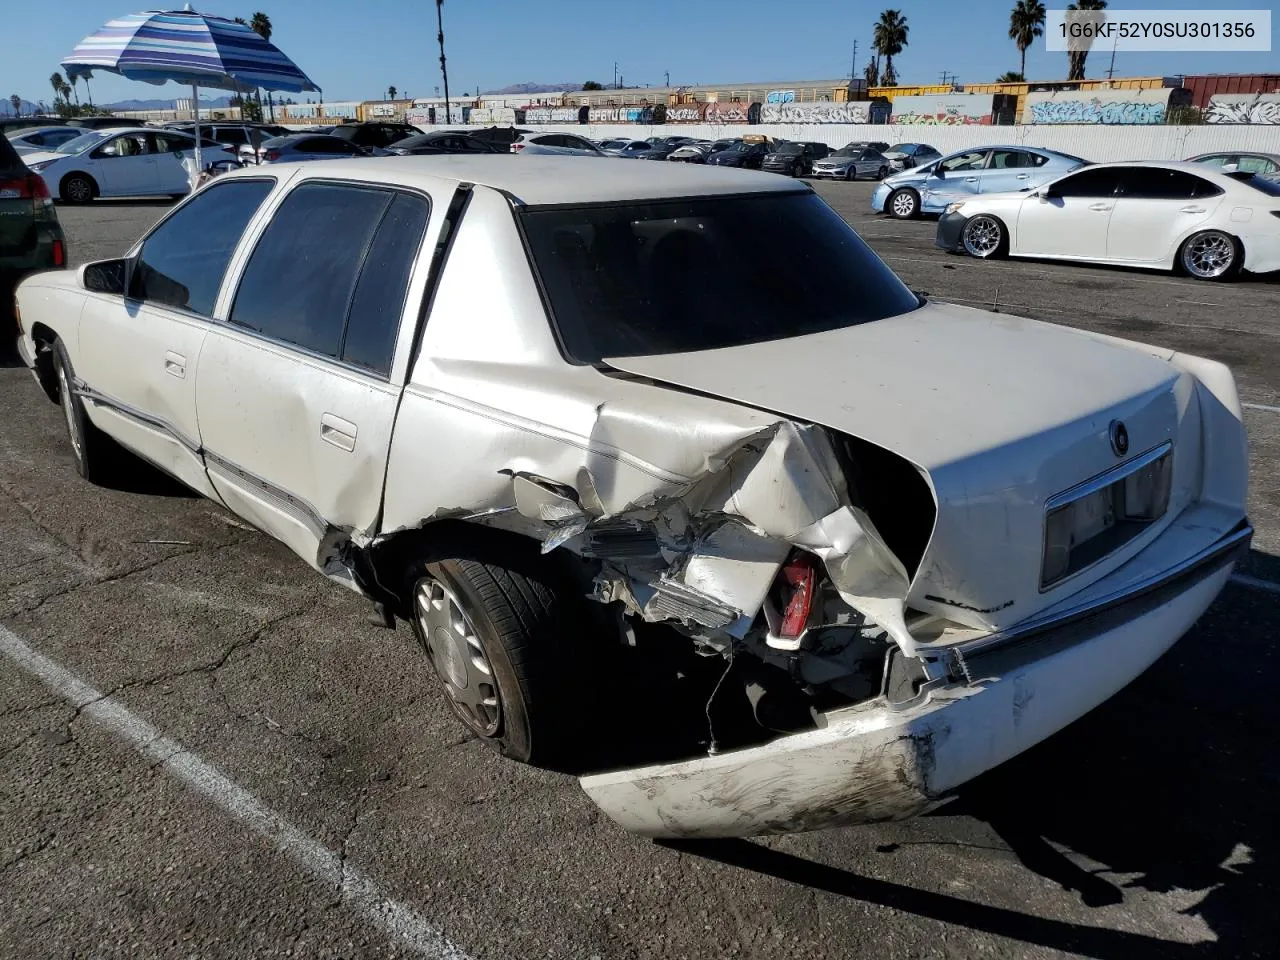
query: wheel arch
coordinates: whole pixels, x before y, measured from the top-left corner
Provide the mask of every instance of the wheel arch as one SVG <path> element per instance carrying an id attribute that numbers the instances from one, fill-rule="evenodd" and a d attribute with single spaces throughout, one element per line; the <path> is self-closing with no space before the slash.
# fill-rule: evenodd
<path id="1" fill-rule="evenodd" d="M 1186 272 L 1182 265 L 1182 254 L 1187 244 L 1197 235 L 1206 232 L 1218 232 L 1229 236 L 1235 244 L 1238 260 L 1232 272 L 1237 273 L 1245 269 L 1245 264 L 1247 257 L 1247 252 L 1243 239 L 1238 233 L 1220 226 L 1212 226 L 1202 223 L 1184 232 L 1173 245 L 1166 261 L 1166 267 L 1179 275 L 1187 276 Z"/>
<path id="2" fill-rule="evenodd" d="M 59 390 L 53 360 L 53 345 L 59 338 L 58 334 L 51 328 L 42 322 L 38 321 L 32 324 L 29 335 L 35 347 L 34 368 L 37 379 L 46 396 L 55 404 L 60 402 Z"/>
<path id="3" fill-rule="evenodd" d="M 80 176 L 88 180 L 92 187 L 93 192 L 92 199 L 98 199 L 101 195 L 101 186 L 96 177 L 90 171 L 80 168 L 69 170 L 60 176 L 58 183 L 58 199 L 66 201 L 63 191 L 63 187 L 67 180 L 76 176 Z"/>

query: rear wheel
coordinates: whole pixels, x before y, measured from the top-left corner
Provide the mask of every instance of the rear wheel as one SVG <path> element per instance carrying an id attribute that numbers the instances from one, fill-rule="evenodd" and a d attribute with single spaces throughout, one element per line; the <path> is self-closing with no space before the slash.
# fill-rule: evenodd
<path id="1" fill-rule="evenodd" d="M 97 191 L 96 184 L 87 175 L 76 173 L 65 176 L 60 185 L 60 195 L 62 199 L 70 203 L 81 204 L 90 202 L 96 195 Z"/>
<path id="2" fill-rule="evenodd" d="M 892 217 L 899 219 L 911 219 L 918 216 L 920 208 L 920 197 L 914 190 L 907 188 L 901 188 L 892 192 L 888 198 L 886 208 Z"/>
<path id="3" fill-rule="evenodd" d="M 887 177 L 889 172 L 887 167 L 881 166 L 878 170 L 876 176 L 877 180 L 882 180 Z"/>
<path id="4" fill-rule="evenodd" d="M 1180 252 L 1179 261 L 1183 269 L 1194 278 L 1202 280 L 1222 280 L 1230 278 L 1238 271 L 1241 259 L 1239 246 L 1234 237 L 1222 231 L 1208 230 L 1192 235 L 1184 244 Z"/>
<path id="5" fill-rule="evenodd" d="M 1007 239 L 1004 225 L 996 218 L 985 214 L 972 217 L 965 223 L 961 237 L 962 245 L 968 254 L 976 258 L 993 258 L 1001 255 L 1007 250 Z"/>
<path id="6" fill-rule="evenodd" d="M 414 630 L 454 714 L 478 737 L 512 760 L 543 765 L 553 764 L 566 757 L 573 734 L 565 721 L 570 703 L 585 701 L 573 680 L 578 666 L 567 653 L 581 624 L 574 622 L 572 593 L 550 575 L 549 566 L 530 540 L 531 549 L 522 544 L 486 548 L 483 561 L 479 552 L 466 551 L 472 558 L 457 557 L 414 563 L 408 575 Z"/>

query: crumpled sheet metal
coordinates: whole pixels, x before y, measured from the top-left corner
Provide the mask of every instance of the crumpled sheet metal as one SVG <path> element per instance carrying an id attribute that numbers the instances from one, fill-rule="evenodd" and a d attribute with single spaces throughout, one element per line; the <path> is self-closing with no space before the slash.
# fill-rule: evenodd
<path id="1" fill-rule="evenodd" d="M 642 500 L 629 490 L 623 503 L 608 495 L 620 492 L 612 477 L 589 471 L 589 497 L 573 485 L 582 475 L 562 480 L 512 471 L 518 511 L 549 526 L 543 549 L 563 546 L 615 562 L 603 579 L 628 579 L 632 583 L 615 583 L 598 597 L 621 600 L 648 620 L 675 619 L 741 636 L 754 618 L 791 545 L 817 554 L 844 600 L 882 628 L 908 651 L 912 644 L 903 613 L 910 576 L 883 541 L 867 514 L 850 502 L 839 461 L 825 428 L 782 421 L 744 435 L 722 430 L 713 438 L 725 444 L 710 455 L 705 452 L 713 437 L 696 430 L 682 441 L 696 450 L 687 456 L 705 471 L 691 482 L 674 483 L 656 479 Z M 607 556 L 608 537 L 591 538 L 593 526 L 633 520 L 633 534 L 651 527 L 659 544 L 659 557 Z M 601 418 L 603 432 L 616 434 L 622 420 Z M 615 459 L 594 457 L 592 463 L 607 470 Z M 701 596 L 707 598 L 702 616 L 693 613 Z"/>

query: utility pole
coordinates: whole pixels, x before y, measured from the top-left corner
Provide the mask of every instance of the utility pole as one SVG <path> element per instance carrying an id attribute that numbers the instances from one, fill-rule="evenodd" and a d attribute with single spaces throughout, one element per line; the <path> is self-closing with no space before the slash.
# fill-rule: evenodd
<path id="1" fill-rule="evenodd" d="M 614 65 L 614 87 L 616 90 L 619 86 L 619 77 L 618 64 L 615 60 Z"/>
<path id="2" fill-rule="evenodd" d="M 665 85 L 670 88 L 670 79 L 669 70 L 664 72 Z"/>
<path id="3" fill-rule="evenodd" d="M 447 76 L 446 61 L 444 50 L 444 41 L 442 21 L 442 10 L 443 0 L 436 0 L 438 25 L 438 41 L 440 49 L 440 63 L 444 88 L 446 124 L 452 124 Z"/>
<path id="4" fill-rule="evenodd" d="M 955 85 L 959 77 L 955 74 L 944 70 L 941 74 L 941 79 L 940 81 L 942 85 Z"/>
<path id="5" fill-rule="evenodd" d="M 856 62 L 858 42 L 855 38 L 852 45 L 851 70 L 851 81 L 856 79 L 857 69 Z"/>
<path id="6" fill-rule="evenodd" d="M 1116 38 L 1113 42 L 1113 47 L 1107 76 L 1109 82 L 1113 79 L 1114 69 L 1116 51 L 1116 47 L 1118 43 L 1118 34 Z"/>

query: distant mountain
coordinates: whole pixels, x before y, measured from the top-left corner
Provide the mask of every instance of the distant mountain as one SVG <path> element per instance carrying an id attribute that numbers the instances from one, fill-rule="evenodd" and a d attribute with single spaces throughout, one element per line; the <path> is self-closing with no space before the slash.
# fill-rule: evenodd
<path id="1" fill-rule="evenodd" d="M 167 110 L 172 110 L 176 99 L 189 98 L 189 87 L 188 90 L 169 98 L 141 99 L 132 99 L 96 105 L 103 109 L 123 111 Z M 230 105 L 230 96 L 221 96 L 208 99 L 201 97 L 201 107 L 226 107 Z"/>
<path id="2" fill-rule="evenodd" d="M 12 116 L 14 113 L 12 105 L 6 95 L 0 102 L 0 116 Z M 24 115 L 31 114 L 38 110 L 39 105 L 22 99 L 20 112 Z"/>
<path id="3" fill-rule="evenodd" d="M 511 95 L 578 90 L 582 87 L 582 82 L 554 84 L 527 82 L 514 84 L 500 89 L 484 91 L 490 95 Z"/>

